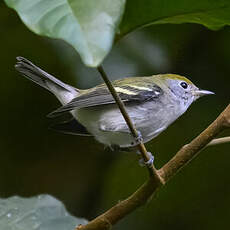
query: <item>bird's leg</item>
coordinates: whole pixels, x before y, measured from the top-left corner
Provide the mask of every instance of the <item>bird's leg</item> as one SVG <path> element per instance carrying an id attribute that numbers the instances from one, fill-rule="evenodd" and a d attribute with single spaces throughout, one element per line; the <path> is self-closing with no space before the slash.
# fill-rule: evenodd
<path id="1" fill-rule="evenodd" d="M 144 161 L 144 160 L 142 157 L 139 161 L 139 165 L 142 166 L 142 167 L 148 165 L 146 166 L 151 167 L 154 161 L 154 157 L 151 152 L 147 152 L 148 156 L 149 156 L 149 160 L 148 161 Z M 138 149 L 136 152 L 139 156 L 140 154 L 139 150 Z"/>
<path id="2" fill-rule="evenodd" d="M 149 160 L 148 161 L 144 161 L 144 160 L 142 157 L 139 161 L 140 166 L 143 166 L 148 165 L 146 166 L 151 167 L 151 165 L 152 165 L 154 161 L 154 157 L 151 152 L 147 152 L 148 156 L 149 156 Z M 136 131 L 138 132 L 138 136 L 135 138 L 136 144 L 139 144 L 143 142 L 143 138 L 141 133 L 140 131 Z M 136 148 L 136 152 L 139 156 L 140 155 L 140 151 L 137 149 Z"/>
<path id="3" fill-rule="evenodd" d="M 143 142 L 143 138 L 141 132 L 140 131 L 136 131 L 138 132 L 138 136 L 134 138 L 136 139 L 135 140 L 136 144 L 139 144 Z"/>
<path id="4" fill-rule="evenodd" d="M 118 146 L 120 145 L 110 144 L 112 145 L 105 146 L 104 150 L 105 149 L 108 148 L 112 151 L 119 151 L 122 149 Z"/>
<path id="5" fill-rule="evenodd" d="M 114 144 L 112 144 L 108 146 L 105 146 L 105 149 L 108 148 L 112 151 L 127 152 L 133 152 L 135 150 L 136 152 L 136 148 L 134 147 L 119 147 L 121 146 Z"/>

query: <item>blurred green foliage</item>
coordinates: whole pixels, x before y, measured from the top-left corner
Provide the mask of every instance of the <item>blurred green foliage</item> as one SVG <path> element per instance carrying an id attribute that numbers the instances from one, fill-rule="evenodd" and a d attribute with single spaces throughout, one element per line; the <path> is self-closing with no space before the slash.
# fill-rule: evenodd
<path id="1" fill-rule="evenodd" d="M 220 28 L 225 25 L 230 25 L 230 17 L 229 13 L 230 7 L 230 2 L 227 0 L 221 0 L 217 1 L 213 0 L 203 0 L 199 1 L 195 0 L 186 0 L 188 1 L 180 0 L 141 0 L 143 1 L 135 0 L 127 0 L 126 7 L 123 19 L 120 27 L 120 31 L 122 36 L 138 28 L 145 26 L 170 23 L 171 24 L 192 23 L 196 23 L 204 25 L 209 28 L 215 30 Z"/>
<path id="2" fill-rule="evenodd" d="M 227 0 L 201 0 L 203 1 L 189 0 L 186 1 L 182 0 L 145 0 L 141 1 L 137 0 L 97 0 L 96 3 L 90 0 L 59 0 L 46 2 L 46 0 L 4 0 L 10 8 L 15 9 L 24 24 L 32 31 L 38 34 L 49 37 L 62 39 L 72 45 L 80 55 L 85 65 L 95 67 L 101 64 L 105 57 L 110 51 L 113 44 L 114 37 L 121 38 L 132 31 L 142 27 L 151 25 L 168 24 L 195 23 L 203 25 L 211 29 L 216 30 L 226 25 L 230 25 L 230 2 Z"/>
<path id="3" fill-rule="evenodd" d="M 113 43 L 114 35 L 116 32 L 124 10 L 125 0 L 97 0 L 96 4 L 90 0 L 58 0 L 54 1 L 38 0 L 5 0 L 6 4 L 17 11 L 21 19 L 30 30 L 38 34 L 49 37 L 62 39 L 72 45 L 80 55 L 83 61 L 86 65 L 95 67 L 100 64 L 111 48 Z"/>
<path id="4" fill-rule="evenodd" d="M 26 57 L 45 70 L 66 82 L 81 88 L 90 87 L 101 82 L 99 74 L 93 69 L 86 68 L 81 62 L 75 51 L 68 45 L 60 41 L 39 37 L 28 30 L 21 22 L 14 11 L 10 10 L 1 1 L 0 6 L 0 64 L 1 120 L 0 147 L 1 156 L 0 179 L 0 197 L 6 197 L 16 195 L 29 196 L 42 193 L 49 193 L 61 199 L 70 211 L 77 216 L 91 218 L 125 198 L 146 180 L 148 175 L 145 169 L 139 167 L 136 156 L 131 153 L 120 153 L 110 152 L 92 138 L 64 135 L 48 130 L 48 125 L 54 121 L 46 119 L 45 115 L 59 106 L 57 100 L 47 92 L 20 76 L 14 69 L 15 57 L 20 55 Z M 227 27 L 215 32 L 198 25 L 186 24 L 182 25 L 162 25 L 146 28 L 130 34 L 118 42 L 104 62 L 105 69 L 112 79 L 130 76 L 147 75 L 170 72 L 185 75 L 202 88 L 216 92 L 215 96 L 206 97 L 199 100 L 177 121 L 166 131 L 147 145 L 148 150 L 154 154 L 156 166 L 160 167 L 175 154 L 178 149 L 202 131 L 225 107 L 229 102 L 230 70 L 229 66 L 230 54 L 230 28 Z M 186 229 L 210 229 L 229 228 L 230 187 L 229 183 L 230 177 L 228 173 L 230 157 L 229 144 L 208 148 L 186 167 L 161 190 L 154 199 L 119 223 L 114 229 Z M 230 135 L 230 131 L 223 134 Z"/>

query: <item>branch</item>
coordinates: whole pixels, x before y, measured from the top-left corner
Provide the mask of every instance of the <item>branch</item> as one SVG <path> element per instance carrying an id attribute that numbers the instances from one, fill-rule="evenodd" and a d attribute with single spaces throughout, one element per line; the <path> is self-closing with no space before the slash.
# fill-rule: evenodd
<path id="1" fill-rule="evenodd" d="M 229 143 L 230 141 L 230 137 L 224 137 L 220 138 L 214 139 L 206 145 L 206 147 L 211 146 L 222 144 Z"/>
<path id="2" fill-rule="evenodd" d="M 138 137 L 138 132 L 132 122 L 125 108 L 125 106 L 124 104 L 117 93 L 112 84 L 108 78 L 102 66 L 100 66 L 97 68 L 103 79 L 113 97 L 121 112 L 128 126 L 133 137 L 137 139 Z M 148 168 L 150 175 L 150 176 L 154 177 L 155 183 L 158 184 L 162 184 L 164 183 L 162 179 L 158 174 L 153 164 L 149 167 Z M 138 146 L 137 146 L 141 154 L 144 161 L 146 162 L 149 160 L 149 156 L 146 149 L 142 141 Z"/>
<path id="3" fill-rule="evenodd" d="M 195 157 L 196 157 L 199 152 L 204 148 L 205 148 L 208 143 L 216 137 L 219 133 L 225 129 L 230 127 L 230 105 L 227 106 L 227 107 L 212 124 L 207 127 L 204 131 L 189 144 L 186 145 L 181 148 L 174 157 L 159 170 L 158 171 L 162 178 L 166 181 L 167 181 L 173 176 L 184 166 Z"/>
<path id="4" fill-rule="evenodd" d="M 196 156 L 197 156 L 200 151 L 208 145 L 219 133 L 225 129 L 230 128 L 230 103 L 226 108 L 218 117 L 213 123 L 191 142 L 180 149 L 172 159 L 161 168 L 158 172 L 165 181 L 167 181 L 173 177 L 178 171 Z M 129 197 L 127 199 L 120 202 L 104 213 L 88 223 L 87 225 L 79 225 L 75 230 L 107 230 L 109 229 L 120 220 L 140 206 L 144 204 L 147 200 L 151 198 L 161 186 L 163 184 L 156 184 L 151 176 L 140 188 Z"/>

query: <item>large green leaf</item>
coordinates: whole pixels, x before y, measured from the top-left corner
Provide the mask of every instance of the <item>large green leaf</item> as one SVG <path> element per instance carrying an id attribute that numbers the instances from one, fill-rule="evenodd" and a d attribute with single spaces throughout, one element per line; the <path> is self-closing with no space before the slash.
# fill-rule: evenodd
<path id="1" fill-rule="evenodd" d="M 0 229 L 3 230 L 65 230 L 73 230 L 77 225 L 81 224 L 85 224 L 88 222 L 84 219 L 80 218 L 76 218 L 68 214 L 64 206 L 61 202 L 49 195 L 41 195 L 37 197 L 27 198 L 21 198 L 16 196 L 6 199 L 0 199 Z"/>
<path id="2" fill-rule="evenodd" d="M 49 37 L 63 39 L 73 46 L 79 53 L 84 63 L 89 66 L 96 66 L 100 64 L 111 48 L 116 30 L 124 10 L 125 0 L 95 0 L 97 1 L 89 0 L 5 0 L 8 6 L 16 10 L 23 22 L 34 32 L 38 34 L 47 36 Z"/>
<path id="3" fill-rule="evenodd" d="M 119 37 L 123 36 L 129 32 L 141 27 L 148 25 L 160 24 L 171 23 L 177 24 L 184 23 L 198 23 L 203 25 L 211 29 L 215 30 L 220 28 L 226 25 L 230 25 L 230 0 L 141 0 L 127 0 L 125 13 L 123 19 L 122 23 L 120 27 L 120 33 Z"/>
<path id="4" fill-rule="evenodd" d="M 25 24 L 35 33 L 55 38 L 63 39 L 73 46 L 79 53 L 83 61 L 86 65 L 95 67 L 100 64 L 106 55 L 111 49 L 114 37 L 121 19 L 123 13 L 126 0 L 99 0 L 95 1 L 91 0 L 5 0 L 8 6 L 15 9 Z M 184 23 L 199 23 L 211 29 L 217 29 L 230 24 L 230 0 L 224 0 L 159 0 L 127 0 L 125 14 L 119 29 L 119 37 L 121 38 L 126 34 L 140 27 L 156 24 L 175 23 L 175 24 Z"/>

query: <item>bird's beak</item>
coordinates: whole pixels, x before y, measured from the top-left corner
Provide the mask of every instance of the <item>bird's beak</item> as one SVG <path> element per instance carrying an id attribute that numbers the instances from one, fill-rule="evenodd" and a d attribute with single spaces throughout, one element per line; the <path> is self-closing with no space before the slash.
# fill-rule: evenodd
<path id="1" fill-rule="evenodd" d="M 214 92 L 206 90 L 205 90 L 198 89 L 194 91 L 193 94 L 195 97 L 203 97 L 201 96 L 216 94 Z"/>

